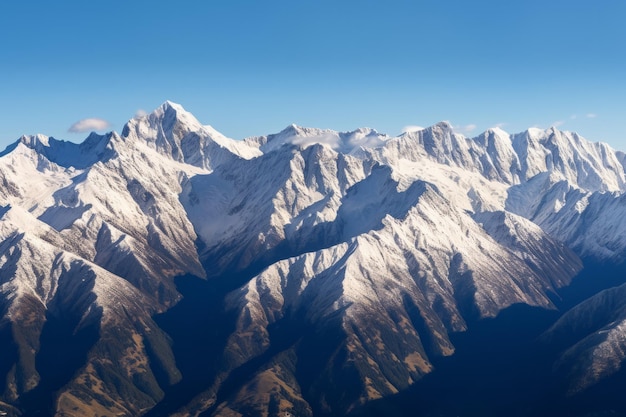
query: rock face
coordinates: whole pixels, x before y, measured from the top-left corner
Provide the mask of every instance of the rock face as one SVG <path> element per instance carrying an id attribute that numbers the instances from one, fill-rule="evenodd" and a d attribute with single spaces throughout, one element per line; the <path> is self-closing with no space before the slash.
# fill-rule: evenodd
<path id="1" fill-rule="evenodd" d="M 566 388 L 567 394 L 572 395 L 581 393 L 620 371 L 626 358 L 626 284 L 605 290 L 581 303 L 563 315 L 541 338 L 544 343 L 550 345 L 558 345 L 561 349 L 555 367 Z"/>
<path id="2" fill-rule="evenodd" d="M 603 144 L 591 144 L 574 133 L 532 129 L 514 136 L 495 128 L 471 139 L 456 134 L 447 122 L 392 138 L 367 128 L 345 133 L 292 126 L 277 134 L 235 141 L 200 123 L 178 104 L 167 102 L 151 114 L 128 121 L 121 134 L 91 135 L 80 145 L 41 136 L 23 137 L 0 155 L 0 342 L 9 352 L 0 359 L 0 408 L 26 415 L 169 415 L 299 415 L 347 414 L 369 401 L 403 391 L 434 369 L 433 359 L 455 354 L 451 335 L 518 303 L 555 310 L 554 298 L 584 266 L 579 257 L 611 263 L 621 262 L 626 254 L 623 226 L 624 157 Z M 577 375 L 570 380 L 578 390 L 594 384 L 624 359 L 621 345 L 612 343 L 604 362 L 591 364 L 596 379 Z M 589 346 L 606 346 L 586 335 L 561 356 L 563 367 L 594 355 Z M 565 315 L 548 334 L 573 331 L 566 325 L 606 302 L 590 300 Z M 622 314 L 616 300 L 600 319 L 619 340 L 622 327 L 601 320 Z"/>

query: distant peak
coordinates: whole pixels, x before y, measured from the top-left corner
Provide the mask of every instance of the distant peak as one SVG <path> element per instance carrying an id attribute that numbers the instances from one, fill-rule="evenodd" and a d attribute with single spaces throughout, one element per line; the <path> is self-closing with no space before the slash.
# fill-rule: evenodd
<path id="1" fill-rule="evenodd" d="M 96 132 L 91 132 L 85 140 L 87 142 L 99 141 L 100 140 L 105 137 L 110 136 L 114 133 L 113 132 L 109 132 L 109 133 L 103 135 Z"/>
<path id="2" fill-rule="evenodd" d="M 502 128 L 495 126 L 497 127 L 492 127 L 486 130 L 487 133 L 491 133 L 500 136 L 509 136 L 508 132 L 504 131 Z"/>
<path id="3" fill-rule="evenodd" d="M 195 120 L 195 117 L 189 112 L 181 105 L 171 101 L 167 100 L 151 112 L 147 113 L 141 113 L 136 116 L 131 120 L 155 119 L 160 119 L 164 117 L 177 118 L 181 118 L 191 120 Z"/>
<path id="4" fill-rule="evenodd" d="M 277 134 L 277 136 L 281 136 L 290 135 L 288 136 L 301 135 L 308 136 L 313 135 L 317 135 L 330 132 L 335 133 L 334 131 L 316 128 L 304 127 L 297 125 L 292 123 L 284 129 Z"/>
<path id="5" fill-rule="evenodd" d="M 164 110 L 173 109 L 173 110 L 186 112 L 182 105 L 178 104 L 169 100 L 167 100 L 159 107 Z"/>
<path id="6" fill-rule="evenodd" d="M 293 123 L 283 129 L 280 133 L 298 133 L 304 130 L 305 129 Z"/>
<path id="7" fill-rule="evenodd" d="M 38 134 L 34 135 L 24 135 L 18 140 L 22 143 L 32 148 L 38 145 L 48 146 L 49 142 L 49 137 L 42 134 Z"/>
<path id="8" fill-rule="evenodd" d="M 164 116 L 169 117 L 175 117 L 179 119 L 196 120 L 194 116 L 189 112 L 181 105 L 168 100 L 167 100 L 152 112 L 153 113 L 148 114 L 148 117 L 156 118 L 160 118 Z"/>
<path id="9" fill-rule="evenodd" d="M 95 148 L 93 147 L 104 146 L 113 138 L 119 136 L 114 132 L 110 132 L 102 135 L 95 132 L 92 132 L 79 146 L 84 149 Z"/>
<path id="10" fill-rule="evenodd" d="M 199 130 L 203 127 L 198 120 L 189 112 L 184 109 L 180 104 L 167 100 L 153 111 L 147 114 L 138 116 L 130 120 L 124 127 L 122 131 L 122 137 L 128 137 L 133 130 L 138 136 L 142 136 L 139 132 L 143 129 L 154 129 L 154 126 L 161 125 L 164 131 L 171 131 L 177 125 L 184 125 L 188 131 Z"/>
<path id="11" fill-rule="evenodd" d="M 426 131 L 435 132 L 439 131 L 443 132 L 446 132 L 452 134 L 454 133 L 454 129 L 452 125 L 447 121 L 441 121 L 425 129 Z"/>
<path id="12" fill-rule="evenodd" d="M 488 146 L 492 146 L 496 143 L 505 143 L 512 144 L 512 138 L 510 134 L 502 129 L 498 127 L 493 127 L 488 129 L 484 132 L 473 138 L 472 137 L 472 141 L 486 147 Z"/>
<path id="13" fill-rule="evenodd" d="M 362 127 L 350 132 L 347 133 L 354 134 L 373 135 L 377 135 L 379 132 L 376 130 L 372 128 L 366 127 Z"/>
<path id="14" fill-rule="evenodd" d="M 426 127 L 422 127 L 414 129 L 406 130 L 400 136 L 419 137 L 425 134 L 438 134 L 442 132 L 447 132 L 453 135 L 454 130 L 451 124 L 447 121 L 441 121 L 433 125 Z"/>
<path id="15" fill-rule="evenodd" d="M 542 129 L 537 127 L 530 127 L 532 128 L 528 128 L 525 133 L 528 134 L 526 135 L 533 138 L 537 138 L 545 133 L 545 130 Z"/>

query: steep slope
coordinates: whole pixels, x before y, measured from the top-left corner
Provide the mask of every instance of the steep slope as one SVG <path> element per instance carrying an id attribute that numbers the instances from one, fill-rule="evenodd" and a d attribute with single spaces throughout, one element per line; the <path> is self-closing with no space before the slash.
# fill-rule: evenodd
<path id="1" fill-rule="evenodd" d="M 185 184 L 181 199 L 203 245 L 202 259 L 208 266 L 208 273 L 218 277 L 227 271 L 238 272 L 255 265 L 266 265 L 276 260 L 304 251 L 308 248 L 328 245 L 325 240 L 336 240 L 329 227 L 334 222 L 340 198 L 348 187 L 365 176 L 368 168 L 361 160 L 335 152 L 327 146 L 316 144 L 303 149 L 287 146 L 250 161 L 242 160 L 220 167 L 210 174 L 194 176 Z"/>
<path id="2" fill-rule="evenodd" d="M 166 337 L 152 321 L 151 316 L 176 302 L 179 298 L 172 277 L 181 274 L 205 275 L 195 248 L 196 236 L 178 199 L 181 181 L 187 176 L 206 171 L 178 162 L 154 149 L 148 140 L 119 136 L 114 133 L 104 136 L 92 135 L 80 146 L 39 136 L 21 139 L 0 157 L 0 172 L 6 192 L 1 195 L 3 236 L 1 269 L 6 299 L 4 309 L 28 320 L 8 321 L 3 334 L 8 345 L 14 345 L 19 353 L 6 359 L 3 365 L 7 373 L 6 398 L 26 404 L 38 398 L 51 407 L 52 403 L 44 399 L 61 387 L 58 408 L 77 407 L 88 413 L 96 409 L 137 414 L 140 408 L 150 408 L 163 394 L 150 368 L 156 366 L 164 381 L 174 382 L 179 378 Z M 59 316 L 58 325 L 64 331 L 76 333 L 76 343 L 84 349 L 77 358 L 86 362 L 68 367 L 78 372 L 71 381 L 69 373 L 63 381 L 50 382 L 38 375 L 46 370 L 46 360 L 58 347 L 43 342 L 51 337 L 45 326 Z M 91 287 L 74 285 L 85 274 L 96 277 L 96 282 L 103 294 L 112 290 L 118 297 L 100 297 L 98 305 L 78 301 L 91 298 Z M 72 318 L 80 313 L 65 310 L 74 304 L 85 309 L 105 311 L 89 323 L 89 331 L 81 332 L 79 324 L 72 325 Z M 159 132 L 166 131 L 172 121 L 159 111 L 148 117 Z M 73 288 L 60 303 L 55 296 L 60 281 Z M 184 113 L 173 125 L 186 122 Z M 21 293 L 18 288 L 36 289 Z M 119 367 L 109 367 L 106 363 L 117 363 Z M 36 232 L 33 238 L 26 231 Z M 111 409 L 112 402 L 120 405 Z"/>
<path id="3" fill-rule="evenodd" d="M 155 311 L 145 297 L 125 280 L 87 261 L 59 248 L 63 242 L 54 238 L 55 231 L 19 208 L 11 208 L 4 213 L 0 225 L 0 277 L 0 308 L 6 312 L 2 323 L 3 345 L 10 346 L 13 352 L 3 359 L 3 366 L 7 372 L 3 386 L 4 398 L 18 402 L 28 415 L 47 415 L 50 409 L 70 411 L 75 407 L 81 411 L 77 415 L 89 415 L 99 408 L 112 415 L 120 412 L 136 414 L 140 408 L 153 405 L 162 394 L 147 358 L 146 345 L 160 346 L 154 358 L 169 366 L 172 379 L 178 378 L 166 337 L 152 321 L 151 316 Z M 109 363 L 117 363 L 119 367 L 110 367 Z M 58 389 L 58 399 L 53 396 Z"/>
<path id="4" fill-rule="evenodd" d="M 555 127 L 544 131 L 537 129 L 530 129 L 523 133 L 514 135 L 512 139 L 513 144 L 522 166 L 523 178 L 527 180 L 542 172 L 549 172 L 580 188 L 591 191 L 624 191 L 626 183 L 624 170 L 615 151 L 606 144 L 602 143 L 590 143 L 575 133 L 558 131 Z"/>
<path id="5" fill-rule="evenodd" d="M 595 385 L 620 371 L 626 359 L 626 285 L 622 285 L 604 291 L 581 303 L 565 314 L 543 335 L 543 343 L 559 346 L 562 350 L 555 365 L 555 369 L 564 384 L 568 394 L 572 395 L 583 391 Z"/>
<path id="6" fill-rule="evenodd" d="M 626 189 L 626 176 L 622 162 L 623 154 L 613 150 L 606 144 L 589 142 L 574 133 L 559 131 L 553 128 L 547 130 L 531 129 L 516 135 L 509 135 L 499 129 L 492 129 L 471 140 L 455 133 L 449 124 L 443 122 L 429 128 L 388 140 L 384 146 L 372 152 L 372 157 L 402 172 L 409 162 L 423 164 L 426 159 L 445 166 L 430 170 L 435 173 L 449 173 L 447 178 L 453 178 L 453 168 L 457 167 L 456 176 L 466 176 L 468 171 L 477 173 L 489 180 L 506 186 L 498 189 L 491 184 L 487 193 L 485 187 L 474 185 L 481 180 L 473 177 L 470 184 L 462 185 L 470 193 L 474 210 L 507 210 L 531 220 L 552 236 L 557 236 L 580 255 L 598 260 L 611 259 L 616 262 L 623 260 L 626 248 L 620 233 L 613 233 L 623 227 L 619 220 L 625 209 L 620 197 Z M 422 178 L 426 176 L 439 185 L 439 181 L 425 168 L 419 174 Z M 462 177 L 454 182 L 461 185 Z"/>
<path id="7" fill-rule="evenodd" d="M 467 329 L 466 320 L 493 315 L 511 304 L 522 302 L 534 305 L 551 306 L 544 292 L 555 289 L 543 282 L 524 261 L 500 246 L 475 225 L 459 230 L 454 218 L 448 223 L 432 223 L 423 219 L 428 211 L 450 209 L 438 198 L 423 194 L 418 204 L 403 218 L 385 217 L 382 230 L 368 232 L 337 246 L 277 263 L 252 280 L 242 291 L 230 296 L 240 312 L 237 330 L 228 346 L 228 361 L 236 363 L 263 353 L 273 342 L 271 326 L 282 321 L 301 321 L 312 327 L 319 340 L 303 334 L 287 351 L 294 353 L 300 367 L 307 367 L 306 344 L 321 345 L 323 335 L 337 333 L 343 335 L 331 357 L 310 375 L 293 372 L 284 383 L 304 392 L 303 398 L 309 399 L 314 410 L 325 412 L 347 412 L 355 405 L 400 391 L 432 369 L 431 357 L 453 354 L 454 350 L 448 333 Z M 550 246 L 540 240 L 539 247 L 557 256 L 567 256 L 573 261 L 571 269 L 562 269 L 553 277 L 565 284 L 576 270 L 576 257 L 558 245 Z M 432 232 L 443 226 L 465 238 L 458 241 L 455 248 Z M 230 405 L 240 411 L 260 402 L 265 392 L 246 402 Z M 505 266 L 518 271 L 514 276 Z M 289 380 L 304 381 L 296 386 Z M 288 368 L 285 364 L 279 368 L 284 372 Z M 281 381 L 281 374 L 273 377 Z M 425 246 L 431 250 L 424 254 Z"/>
<path id="8" fill-rule="evenodd" d="M 212 169 L 222 163 L 229 163 L 235 156 L 248 159 L 262 154 L 259 150 L 242 142 L 238 142 L 227 138 L 210 126 L 204 126 L 191 114 L 178 104 L 167 101 L 152 113 L 145 116 L 132 119 L 125 125 L 121 136 L 130 141 L 146 142 L 150 148 L 179 162 L 184 162 L 191 165 L 206 169 Z"/>
<path id="9" fill-rule="evenodd" d="M 299 415 L 347 413 L 364 403 L 402 391 L 433 370 L 435 359 L 454 354 L 453 333 L 469 330 L 475 321 L 494 316 L 518 303 L 555 310 L 552 300 L 582 267 L 579 257 L 617 263 L 626 253 L 621 221 L 625 184 L 624 157 L 603 144 L 591 144 L 574 133 L 532 129 L 514 136 L 494 128 L 472 139 L 456 134 L 446 122 L 393 138 L 367 128 L 346 132 L 290 126 L 276 134 L 235 141 L 204 125 L 179 105 L 167 101 L 151 114 L 130 120 L 121 134 L 91 135 L 80 145 L 41 136 L 23 137 L 0 155 L 0 339 L 10 352 L 0 360 L 1 399 L 32 415 L 45 415 L 52 410 L 77 414 L 166 414 L 263 415 L 287 412 Z M 181 276 L 190 283 L 196 276 L 208 282 L 181 302 Z M 194 354 L 211 353 L 195 371 L 183 348 L 199 341 L 208 345 L 193 347 Z M 562 363 L 589 356 L 583 348 L 574 347 Z M 606 362 L 622 360 L 616 347 Z M 204 301 L 212 306 L 196 309 Z"/>
<path id="10" fill-rule="evenodd" d="M 623 262 L 626 257 L 626 243 L 623 232 L 624 225 L 621 219 L 626 210 L 624 195 L 620 192 L 593 192 L 578 188 L 565 181 L 541 174 L 528 182 L 525 187 L 514 187 L 510 190 L 507 208 L 528 218 L 537 224 L 553 236 L 558 236 L 581 256 L 598 261 L 607 261 L 618 264 Z M 520 209 L 522 202 L 527 202 L 526 208 Z"/>
<path id="11" fill-rule="evenodd" d="M 397 392 L 432 370 L 430 356 L 450 355 L 454 350 L 448 336 L 450 332 L 467 330 L 467 319 L 495 316 L 502 309 L 518 302 L 553 308 L 547 294 L 566 284 L 580 268 L 580 263 L 573 253 L 528 221 L 508 213 L 483 213 L 475 219 L 446 200 L 434 185 L 417 180 L 405 188 L 392 178 L 395 173 L 388 166 L 374 166 L 366 177 L 343 192 L 341 198 L 328 200 L 325 207 L 332 207 L 332 222 L 312 223 L 295 243 L 304 246 L 308 237 L 312 241 L 309 253 L 275 263 L 228 297 L 228 304 L 239 318 L 225 350 L 223 362 L 248 369 L 258 356 L 272 360 L 273 366 L 250 373 L 269 383 L 259 384 L 267 388 L 252 395 L 248 385 L 232 390 L 230 399 L 215 386 L 198 400 L 217 408 L 218 415 L 227 409 L 244 414 L 269 412 L 272 403 L 279 401 L 281 411 L 348 412 L 354 405 Z M 341 336 L 334 346 L 326 347 L 329 356 L 315 366 L 309 364 L 311 352 L 302 344 L 321 345 L 328 334 Z M 316 336 L 292 330 L 291 341 L 285 342 L 274 326 L 286 326 L 295 322 Z M 322 144 L 298 150 L 295 155 L 325 152 L 328 156 L 336 155 Z M 299 183 L 299 198 L 307 196 L 306 176 L 296 183 L 290 177 L 285 188 L 292 189 Z M 259 184 L 245 189 L 262 189 L 265 198 L 276 198 Z M 228 249 L 238 260 L 241 249 L 234 246 Z M 279 386 L 291 386 L 294 392 L 283 393 Z M 246 195 L 241 213 L 253 199 Z M 244 229 L 233 235 L 234 240 L 249 232 Z M 315 370 L 314 374 L 303 373 L 302 368 Z M 207 191 L 208 201 L 217 200 Z M 477 220 L 489 224 L 486 229 Z M 276 157 L 270 154 L 259 159 Z M 308 402 L 312 409 L 302 406 Z M 266 179 L 256 178 L 262 184 Z M 288 223 L 283 230 L 290 231 Z"/>

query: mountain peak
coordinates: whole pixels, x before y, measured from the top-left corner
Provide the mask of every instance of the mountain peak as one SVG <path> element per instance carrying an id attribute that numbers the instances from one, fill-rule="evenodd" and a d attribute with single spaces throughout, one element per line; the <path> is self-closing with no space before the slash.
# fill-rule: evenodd
<path id="1" fill-rule="evenodd" d="M 300 133 L 304 131 L 304 128 L 296 124 L 292 123 L 280 131 L 277 135 L 292 135 Z"/>
<path id="2" fill-rule="evenodd" d="M 202 168 L 209 168 L 227 160 L 235 155 L 247 159 L 259 155 L 258 149 L 251 148 L 248 143 L 236 141 L 228 138 L 209 125 L 202 125 L 193 114 L 184 109 L 180 104 L 167 100 L 152 112 L 144 116 L 131 119 L 124 127 L 121 137 L 128 142 L 144 142 L 161 154 L 170 157 L 179 162 L 184 162 Z"/>
<path id="3" fill-rule="evenodd" d="M 305 127 L 292 123 L 282 130 L 276 135 L 287 135 L 291 136 L 298 135 L 302 135 L 307 136 L 320 134 L 320 132 L 330 132 L 330 130 L 327 130 L 316 128 Z"/>
<path id="4" fill-rule="evenodd" d="M 494 134 L 498 136 L 509 136 L 509 133 L 497 126 L 487 129 L 486 133 Z"/>
<path id="5" fill-rule="evenodd" d="M 170 100 L 166 100 L 162 103 L 161 107 L 165 107 L 167 106 L 175 108 L 178 107 L 178 108 L 182 108 L 182 105 L 178 103 L 174 102 Z"/>
<path id="6" fill-rule="evenodd" d="M 126 136 L 125 133 L 129 124 L 139 124 L 147 122 L 151 126 L 161 125 L 164 131 L 170 130 L 172 128 L 176 125 L 186 125 L 189 130 L 196 130 L 202 127 L 201 123 L 196 118 L 193 114 L 188 111 L 181 105 L 171 101 L 167 100 L 150 113 L 131 119 L 123 129 L 122 136 Z"/>
<path id="7" fill-rule="evenodd" d="M 533 127 L 529 128 L 524 132 L 521 133 L 523 134 L 530 139 L 537 139 L 544 135 L 545 134 L 545 130 L 538 127 Z"/>
<path id="8" fill-rule="evenodd" d="M 34 135 L 24 135 L 18 140 L 11 145 L 4 151 L 0 153 L 1 157 L 13 151 L 20 145 L 32 150 L 36 154 L 62 167 L 67 168 L 72 167 L 78 169 L 83 169 L 93 164 L 104 157 L 106 153 L 106 147 L 114 133 L 110 133 L 102 135 L 93 132 L 81 143 L 76 143 L 64 140 L 60 140 L 40 134 Z"/>
<path id="9" fill-rule="evenodd" d="M 159 109 L 163 109 L 163 111 L 172 110 L 177 112 L 181 112 L 188 113 L 181 104 L 179 104 L 169 100 L 164 101 L 159 108 Z"/>
<path id="10" fill-rule="evenodd" d="M 42 146 L 49 146 L 49 142 L 50 138 L 42 134 L 38 134 L 34 135 L 24 135 L 20 137 L 19 141 L 25 145 L 30 148 L 35 149 Z"/>
<path id="11" fill-rule="evenodd" d="M 34 415 L 37 408 L 58 415 L 106 410 L 112 415 L 170 415 L 175 412 L 244 415 L 293 414 L 310 416 L 318 409 L 336 416 L 363 409 L 367 401 L 405 391 L 433 369 L 433 359 L 464 351 L 452 334 L 473 329 L 473 324 L 512 306 L 536 309 L 540 316 L 517 310 L 525 318 L 539 317 L 537 332 L 520 332 L 525 339 L 508 340 L 517 320 L 502 322 L 511 332 L 480 335 L 503 340 L 497 347 L 503 354 L 510 345 L 538 347 L 533 340 L 558 306 L 559 288 L 568 284 L 583 264 L 571 250 L 596 262 L 626 257 L 626 194 L 593 191 L 626 190 L 623 157 L 568 133 L 543 131 L 510 135 L 496 128 L 467 139 L 445 121 L 422 130 L 391 138 L 366 127 L 347 132 L 290 125 L 278 133 L 245 142 L 232 140 L 202 125 L 179 104 L 167 100 L 152 112 L 128 121 L 122 136 L 92 134 L 80 145 L 38 135 L 21 137 L 12 156 L 0 158 L 0 343 L 8 349 L 0 360 L 0 415 L 10 404 L 12 415 Z M 511 397 L 544 399 L 541 389 L 553 382 L 548 380 L 535 391 Z M 536 369 L 541 378 L 553 375 L 547 356 Z M 599 302 L 611 308 L 624 293 Z M 425 379 L 414 389 L 438 390 Z M 615 364 L 626 361 L 620 344 Z M 73 348 L 68 350 L 54 341 L 67 339 Z M 475 378 L 475 366 L 460 379 Z M 461 365 L 476 358 L 460 354 Z"/>
<path id="12" fill-rule="evenodd" d="M 4 156 L 10 153 L 16 149 L 20 145 L 21 145 L 39 152 L 43 149 L 49 147 L 49 137 L 41 134 L 37 134 L 35 135 L 23 135 L 16 141 L 9 145 L 2 151 L 0 151 L 0 157 Z"/>
<path id="13" fill-rule="evenodd" d="M 171 101 L 167 100 L 153 112 L 149 116 L 149 117 L 153 115 L 157 118 L 163 118 L 164 122 L 167 119 L 174 119 L 178 121 L 190 125 L 194 125 L 192 127 L 201 126 L 200 122 L 193 115 L 193 114 L 184 109 L 182 105 L 175 103 Z"/>
<path id="14" fill-rule="evenodd" d="M 447 121 L 441 121 L 432 126 L 447 130 L 452 130 L 453 128 L 453 126 Z"/>
<path id="15" fill-rule="evenodd" d="M 414 132 L 419 135 L 429 134 L 436 138 L 442 139 L 446 137 L 451 137 L 456 134 L 452 125 L 447 121 L 441 121 L 423 130 L 418 131 Z"/>
<path id="16" fill-rule="evenodd" d="M 161 134 L 171 136 L 173 133 L 177 135 L 184 132 L 198 131 L 202 129 L 201 123 L 189 112 L 184 109 L 181 105 L 168 100 L 147 115 L 131 119 L 124 127 L 122 131 L 122 137 L 127 138 L 134 135 L 135 136 L 152 138 Z"/>

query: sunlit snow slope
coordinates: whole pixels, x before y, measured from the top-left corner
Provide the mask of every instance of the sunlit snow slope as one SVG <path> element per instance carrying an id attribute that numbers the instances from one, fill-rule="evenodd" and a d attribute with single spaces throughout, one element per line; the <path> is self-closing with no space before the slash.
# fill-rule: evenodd
<path id="1" fill-rule="evenodd" d="M 626 254 L 624 157 L 604 144 L 592 143 L 571 132 L 532 129 L 513 135 L 495 128 L 471 139 L 455 133 L 447 122 L 394 138 L 366 128 L 346 132 L 290 126 L 276 134 L 235 141 L 202 124 L 178 104 L 167 102 L 150 114 L 130 120 L 120 134 L 91 135 L 79 145 L 42 136 L 24 136 L 0 154 L 0 340 L 9 352 L 0 359 L 0 407 L 27 414 L 140 415 L 153 409 L 153 413 L 240 415 L 346 413 L 369 401 L 399 392 L 433 370 L 433 358 L 452 355 L 456 349 L 449 336 L 516 303 L 554 310 L 554 297 L 582 269 L 581 257 L 599 262 L 622 263 Z M 174 311 L 182 296 L 175 280 L 208 279 L 207 299 L 216 304 L 198 324 L 219 327 L 206 350 L 215 355 L 194 386 L 179 354 L 185 343 L 163 330 L 154 315 Z M 593 350 L 579 343 L 564 354 L 563 363 L 573 354 L 606 351 L 610 335 Z M 190 345 L 194 340 L 194 315 L 184 316 Z M 613 361 L 624 361 L 623 346 L 611 343 Z M 613 321 L 606 332 L 624 334 L 621 324 Z M 177 383 L 193 387 L 182 397 L 175 388 Z M 69 347 L 53 342 L 63 337 Z"/>

